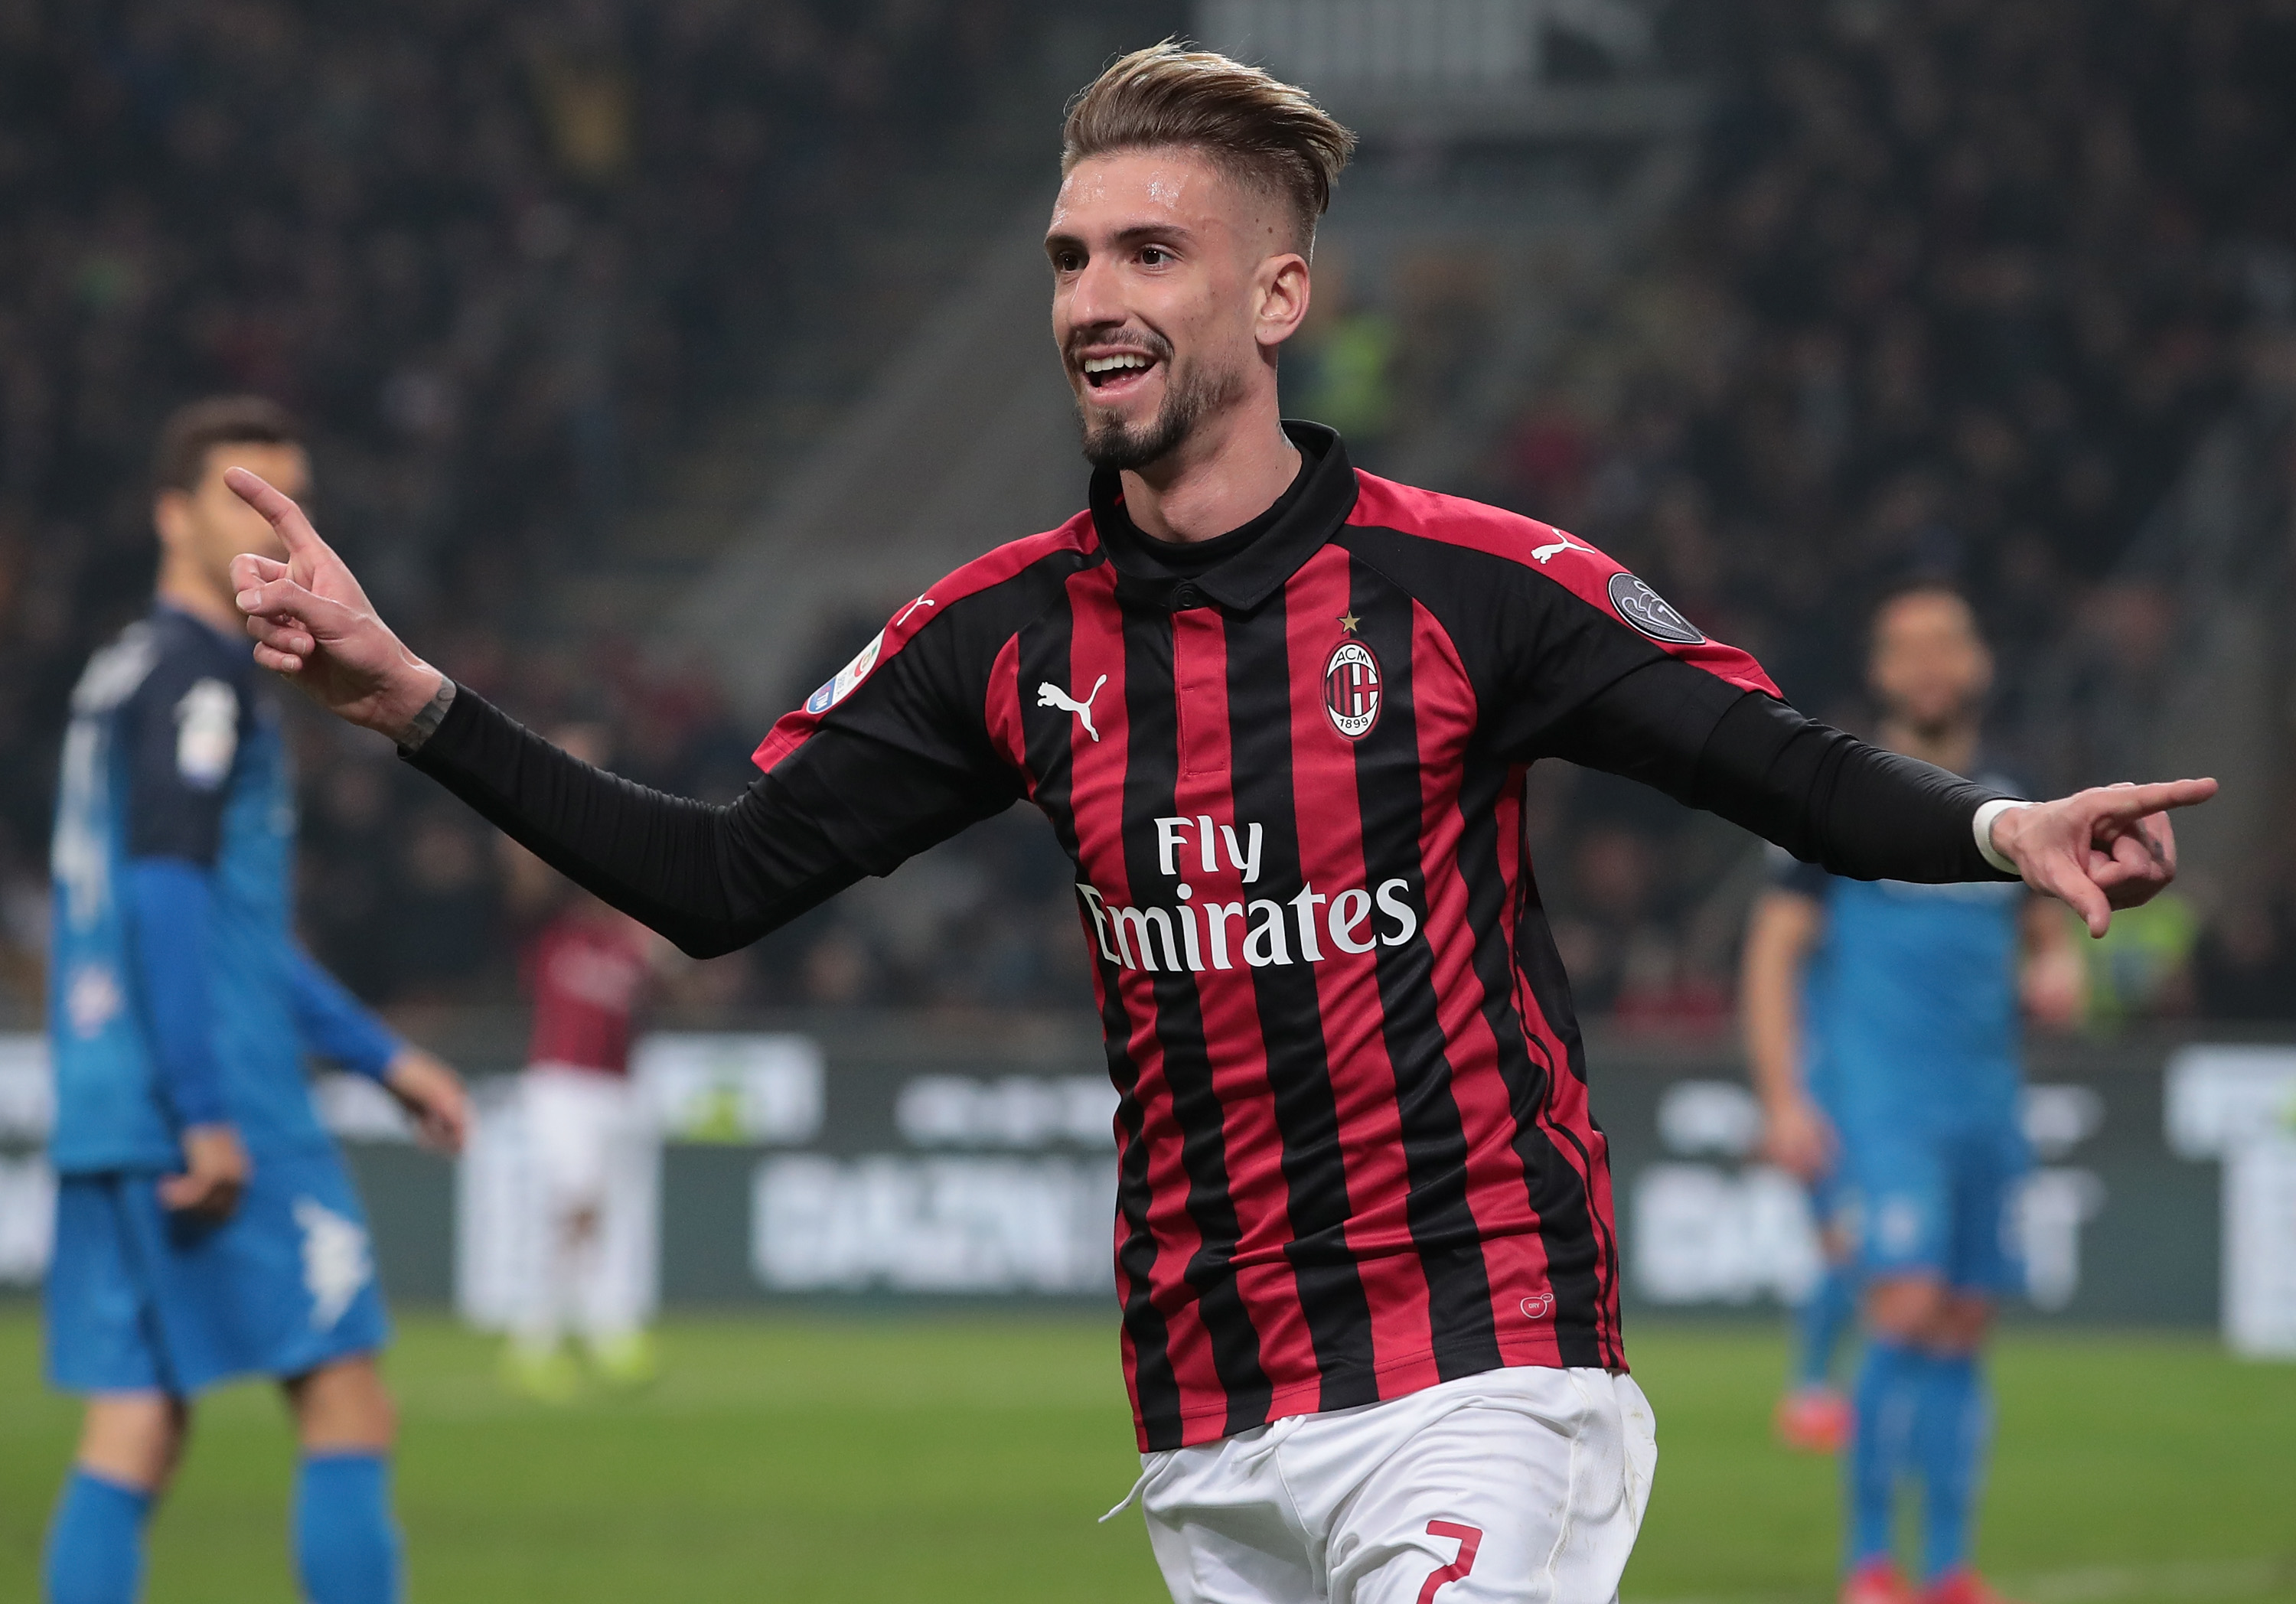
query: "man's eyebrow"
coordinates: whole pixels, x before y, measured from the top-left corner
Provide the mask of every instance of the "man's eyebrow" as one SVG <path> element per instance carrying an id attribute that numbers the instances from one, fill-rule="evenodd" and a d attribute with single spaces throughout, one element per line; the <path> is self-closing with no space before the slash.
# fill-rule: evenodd
<path id="1" fill-rule="evenodd" d="M 1194 231 L 1177 222 L 1160 221 L 1133 225 L 1118 230 L 1112 237 L 1113 243 L 1119 247 L 1160 239 L 1192 241 L 1195 238 Z M 1044 246 L 1049 252 L 1065 249 L 1085 249 L 1086 242 L 1078 235 L 1064 229 L 1047 233 Z"/>
<path id="2" fill-rule="evenodd" d="M 1137 243 L 1154 238 L 1193 239 L 1193 231 L 1183 225 L 1169 220 L 1134 225 L 1117 232 L 1115 238 L 1119 244 Z"/>

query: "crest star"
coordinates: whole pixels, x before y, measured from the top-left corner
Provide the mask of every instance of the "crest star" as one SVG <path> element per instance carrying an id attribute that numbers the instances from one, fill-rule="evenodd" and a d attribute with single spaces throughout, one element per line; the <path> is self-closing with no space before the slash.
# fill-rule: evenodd
<path id="1" fill-rule="evenodd" d="M 1359 618 L 1351 611 L 1337 619 L 1344 633 L 1353 634 L 1357 633 L 1360 621 Z"/>

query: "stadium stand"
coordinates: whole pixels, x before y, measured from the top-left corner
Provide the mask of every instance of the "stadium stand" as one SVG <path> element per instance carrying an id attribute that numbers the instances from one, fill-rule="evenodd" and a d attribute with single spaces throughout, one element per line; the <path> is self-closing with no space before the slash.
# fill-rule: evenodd
<path id="1" fill-rule="evenodd" d="M 148 569 L 141 454 L 161 410 L 200 389 L 253 387 L 296 405 L 314 425 L 324 517 L 407 626 L 452 669 L 532 719 L 609 716 L 633 773 L 717 795 L 742 784 L 756 709 L 730 710 L 718 675 L 635 645 L 636 622 L 594 602 L 630 583 L 618 554 L 661 528 L 680 451 L 714 438 L 717 464 L 758 454 L 740 423 L 761 381 L 831 331 L 878 358 L 919 308 L 881 298 L 838 305 L 871 252 L 829 202 L 881 192 L 1005 94 L 1024 3 L 538 4 L 509 0 L 357 9 L 325 1 L 78 5 L 0 4 L 0 273 L 15 287 L 0 315 L 0 892 L 17 985 L 34 975 L 49 776 L 62 697 L 87 648 L 135 605 Z M 2113 777 L 2107 730 L 2144 654 L 2173 661 L 2195 602 L 2135 553 L 2209 432 L 2271 387 L 2261 353 L 2296 301 L 2295 14 L 2277 0 L 1735 0 L 1665 9 L 1653 49 L 1669 81 L 1697 79 L 1708 112 L 1622 256 L 1523 288 L 1505 256 L 1424 253 L 1398 267 L 1347 255 L 1344 199 L 1324 275 L 1332 311 L 1297 356 L 1299 407 L 1347 423 L 1371 463 L 1517 507 L 1611 548 L 1713 633 L 1756 651 L 1805 706 L 1854 727 L 1857 619 L 1875 586 L 1912 571 L 1952 575 L 1975 593 L 2003 655 L 2002 749 L 2043 784 Z M 732 1004 L 1062 1005 L 1081 994 L 1070 894 L 1031 820 L 1003 819 L 699 978 L 696 999 Z M 1718 1019 L 1751 863 L 1742 838 L 1601 778 L 1556 771 L 1534 781 L 1533 840 L 1585 1009 L 1661 1026 Z M 509 986 L 491 845 L 369 747 L 314 729 L 304 756 L 310 937 L 366 995 L 399 1002 L 494 998 Z M 2296 1011 L 2296 881 L 2279 860 L 2118 961 L 2123 1014 L 2196 1006 L 2242 1018 Z M 770 699 L 801 697 L 882 621 L 859 607 L 814 619 Z M 1488 210 L 1532 169 L 1374 136 L 1367 165 L 1440 162 Z M 1048 130 L 984 157 L 987 191 L 1017 197 L 1043 175 Z M 513 600 L 545 585 L 570 602 L 540 631 Z M 805 399 L 816 413 L 865 398 L 850 372 Z M 1549 68 L 1598 79 L 1606 68 L 1558 47 Z M 792 462 L 826 433 L 797 430 L 777 447 Z M 1518 339 L 1521 301 L 1553 300 Z"/>
<path id="2" fill-rule="evenodd" d="M 2044 786 L 2119 779 L 2147 700 L 2200 627 L 2173 566 L 2133 553 L 2209 428 L 2288 378 L 2259 358 L 2287 335 L 2296 196 L 2284 154 L 2296 128 L 2296 19 L 2284 4 L 1859 2 L 1743 4 L 1710 37 L 1726 89 L 1704 139 L 1702 168 L 1662 246 L 1538 372 L 1483 464 L 1477 490 L 1606 545 L 1715 634 L 1755 651 L 1802 706 L 1856 728 L 1859 627 L 1878 588 L 1915 573 L 1957 579 L 1976 599 L 2002 659 L 1999 754 Z M 1554 901 L 1581 992 L 1595 1007 L 1693 1019 L 1718 1007 L 1744 863 L 1708 825 L 1595 778 L 1556 806 Z M 2242 863 L 2241 910 L 2199 944 L 2204 1004 L 2287 1013 L 2292 1002 L 2285 863 Z M 2190 917 L 2144 969 L 2126 1011 L 2189 1006 Z M 2285 528 L 2282 501 L 2241 512 L 2251 538 Z"/>
<path id="3" fill-rule="evenodd" d="M 0 875 L 17 981 L 30 981 L 53 758 L 66 693 L 89 649 L 143 605 L 152 566 L 144 461 L 160 415 L 189 394 L 245 388 L 286 401 L 308 421 L 322 470 L 321 520 L 449 667 L 537 717 L 589 710 L 619 714 L 635 767 L 666 784 L 723 788 L 689 753 L 742 755 L 749 743 L 715 722 L 707 684 L 647 667 L 608 640 L 556 640 L 521 608 L 597 551 L 658 481 L 675 447 L 777 363 L 799 320 L 863 253 L 848 220 L 965 117 L 1017 38 L 1017 5 L 975 0 L 868 4 L 431 3 L 377 8 L 304 0 L 28 4 L 0 5 Z M 457 994 L 508 982 L 491 930 L 491 849 L 450 814 L 430 814 L 373 752 L 324 738 L 305 757 L 314 939 L 373 995 Z"/>

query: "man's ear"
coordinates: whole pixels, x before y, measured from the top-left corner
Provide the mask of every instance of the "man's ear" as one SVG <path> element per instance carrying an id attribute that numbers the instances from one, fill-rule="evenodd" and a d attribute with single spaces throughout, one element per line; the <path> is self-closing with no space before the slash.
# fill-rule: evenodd
<path id="1" fill-rule="evenodd" d="M 191 536 L 192 496 L 183 489 L 172 487 L 160 491 L 152 502 L 152 523 L 163 547 L 173 548 L 184 545 Z"/>
<path id="2" fill-rule="evenodd" d="M 1307 315 L 1311 298 L 1310 272 L 1306 259 L 1294 251 L 1266 258 L 1259 266 L 1258 306 L 1255 320 L 1255 338 L 1263 348 L 1278 347 L 1296 332 Z"/>

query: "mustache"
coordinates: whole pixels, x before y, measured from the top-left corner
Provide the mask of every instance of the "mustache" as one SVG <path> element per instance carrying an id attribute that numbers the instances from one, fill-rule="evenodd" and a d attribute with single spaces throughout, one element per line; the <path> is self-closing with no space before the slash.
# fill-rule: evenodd
<path id="1" fill-rule="evenodd" d="M 1169 340 L 1152 331 L 1128 331 L 1112 338 L 1102 330 L 1086 330 L 1072 334 L 1064 351 L 1064 359 L 1071 370 L 1079 369 L 1085 348 L 1096 344 L 1108 344 L 1116 351 L 1136 351 L 1154 360 L 1169 362 L 1174 355 L 1174 348 Z"/>

